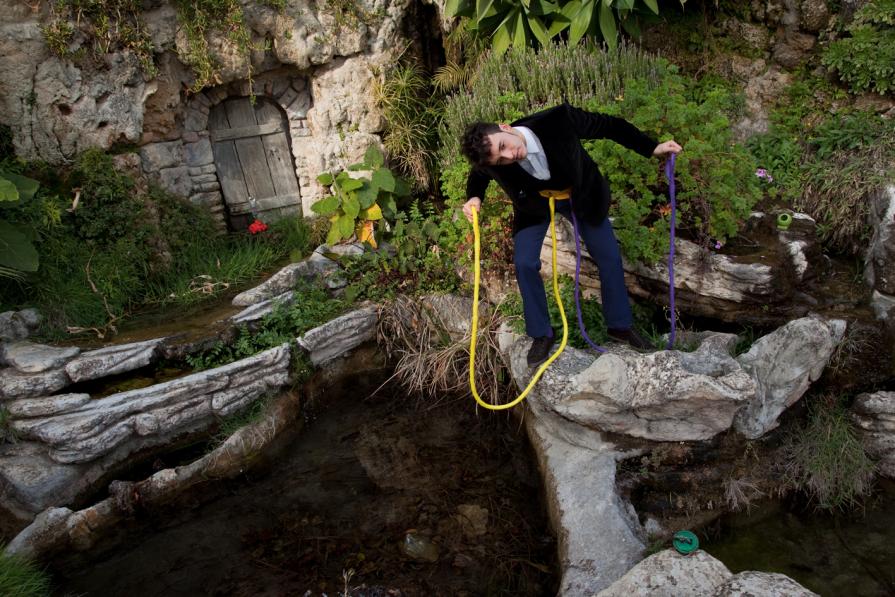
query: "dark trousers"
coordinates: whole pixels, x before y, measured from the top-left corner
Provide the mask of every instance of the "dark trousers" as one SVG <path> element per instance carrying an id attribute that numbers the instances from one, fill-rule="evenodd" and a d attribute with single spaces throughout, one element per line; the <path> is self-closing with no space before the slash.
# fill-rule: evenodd
<path id="1" fill-rule="evenodd" d="M 609 219 L 605 218 L 599 225 L 594 226 L 578 220 L 579 235 L 598 268 L 601 287 L 602 308 L 608 328 L 617 329 L 631 328 L 633 321 L 630 304 L 625 284 L 620 250 Z M 514 237 L 514 261 L 516 276 L 523 302 L 523 309 L 527 333 L 531 338 L 551 335 L 551 326 L 548 311 L 544 284 L 540 276 L 541 263 L 540 256 L 541 248 L 549 227 L 549 222 L 521 229 Z M 556 201 L 556 212 L 571 220 L 569 201 Z M 574 322 L 576 317 L 566 314 L 569 321 Z"/>

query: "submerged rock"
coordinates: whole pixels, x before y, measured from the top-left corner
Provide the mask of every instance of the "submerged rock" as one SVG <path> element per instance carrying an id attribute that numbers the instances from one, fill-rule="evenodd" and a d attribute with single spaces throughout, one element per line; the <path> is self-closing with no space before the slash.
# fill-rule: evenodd
<path id="1" fill-rule="evenodd" d="M 878 469 L 882 475 L 895 479 L 895 392 L 882 391 L 871 394 L 862 394 L 857 397 L 854 404 L 852 417 L 862 433 L 865 448 L 870 455 L 879 460 Z"/>

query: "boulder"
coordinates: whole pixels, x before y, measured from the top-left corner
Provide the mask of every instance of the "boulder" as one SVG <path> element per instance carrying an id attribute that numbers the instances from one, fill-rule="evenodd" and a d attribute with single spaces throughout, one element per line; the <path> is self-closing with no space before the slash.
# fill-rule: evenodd
<path id="1" fill-rule="evenodd" d="M 342 355 L 366 341 L 371 340 L 374 336 L 377 319 L 377 309 L 374 305 L 347 313 L 309 331 L 297 339 L 297 344 L 309 353 L 312 364 L 317 366 Z"/>
<path id="2" fill-rule="evenodd" d="M 532 399 L 564 418 L 593 429 L 659 441 L 687 441 L 708 439 L 731 427 L 736 413 L 755 396 L 756 383 L 729 354 L 736 337 L 728 334 L 710 334 L 703 339 L 695 352 L 686 353 L 675 350 L 641 354 L 620 345 L 610 345 L 611 351 L 597 356 L 569 346 L 545 373 L 536 387 Z M 518 338 L 506 352 L 516 384 L 524 388 L 532 372 L 524 360 L 530 341 Z"/>
<path id="3" fill-rule="evenodd" d="M 615 481 L 616 461 L 622 457 L 612 445 L 604 441 L 599 434 L 564 420 L 533 402 L 528 405 L 531 412 L 524 419 L 546 488 L 548 515 L 558 541 L 558 556 L 562 575 L 559 594 L 568 596 L 591 595 L 607 587 L 639 560 L 645 546 L 645 537 L 632 507 L 618 493 Z"/>
<path id="4" fill-rule="evenodd" d="M 756 392 L 743 409 L 737 414 L 734 427 L 742 434 L 751 439 L 757 438 L 776 427 L 779 415 L 801 397 L 812 382 L 817 380 L 843 337 L 846 327 L 846 321 L 807 317 L 790 322 L 771 333 L 758 339 L 748 351 L 736 359 L 747 373 L 755 380 Z"/>
<path id="5" fill-rule="evenodd" d="M 10 411 L 20 414 L 11 418 L 11 427 L 24 438 L 50 445 L 49 455 L 54 461 L 65 464 L 90 462 L 115 450 L 117 457 L 124 460 L 134 450 L 165 444 L 181 435 L 211 425 L 214 420 L 240 410 L 267 392 L 281 388 L 289 379 L 290 347 L 285 344 L 239 361 L 148 387 L 94 399 L 73 408 L 71 395 L 45 397 L 45 405 L 35 412 L 34 402 L 9 404 Z"/>
<path id="6" fill-rule="evenodd" d="M 17 398 L 32 398 L 51 394 L 70 384 L 70 380 L 63 369 L 52 369 L 39 373 L 29 374 L 17 372 L 12 368 L 0 370 L 0 398 L 10 399 Z"/>
<path id="7" fill-rule="evenodd" d="M 721 586 L 733 576 L 725 565 L 701 549 L 689 555 L 682 555 L 673 550 L 666 549 L 643 560 L 605 590 L 598 593 L 596 597 L 681 597 L 713 597 Z"/>
<path id="8" fill-rule="evenodd" d="M 782 574 L 751 571 L 745 571 L 732 576 L 716 590 L 713 597 L 770 597 L 775 596 L 798 597 L 819 597 L 817 594 L 805 588 L 792 579 Z"/>
<path id="9" fill-rule="evenodd" d="M 164 342 L 166 338 L 158 338 L 146 341 L 108 346 L 83 353 L 66 364 L 65 371 L 74 383 L 92 379 L 96 379 L 131 371 L 145 366 L 154 361 L 157 355 L 157 347 Z"/>
<path id="10" fill-rule="evenodd" d="M 80 353 L 80 349 L 76 347 L 57 347 L 23 341 L 8 344 L 4 350 L 4 359 L 7 364 L 22 373 L 39 373 L 60 367 Z"/>
<path id="11" fill-rule="evenodd" d="M 878 470 L 880 474 L 895 479 L 895 392 L 887 391 L 882 391 L 870 394 L 866 393 L 860 395 L 856 398 L 852 408 L 852 419 L 861 431 L 863 442 L 867 453 L 878 460 Z"/>
<path id="12" fill-rule="evenodd" d="M 881 294 L 888 295 L 895 299 L 895 185 L 890 185 L 871 199 L 869 216 L 872 234 L 865 258 L 864 278 L 869 286 Z"/>
<path id="13" fill-rule="evenodd" d="M 7 311 L 0 314 L 0 341 L 12 342 L 26 339 L 32 332 L 36 330 L 40 322 L 40 314 L 34 309 L 26 309 L 19 311 Z"/>
<path id="14" fill-rule="evenodd" d="M 245 307 L 271 299 L 293 289 L 299 279 L 309 280 L 319 276 L 324 277 L 337 271 L 339 267 L 334 261 L 324 258 L 308 259 L 300 262 L 287 265 L 260 285 L 237 295 L 232 301 L 232 305 Z"/>

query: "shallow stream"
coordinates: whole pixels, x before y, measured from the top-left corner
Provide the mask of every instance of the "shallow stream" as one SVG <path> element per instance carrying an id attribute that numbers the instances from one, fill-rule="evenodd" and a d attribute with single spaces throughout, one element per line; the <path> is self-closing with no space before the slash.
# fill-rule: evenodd
<path id="1" fill-rule="evenodd" d="M 476 413 L 471 400 L 447 401 L 425 408 L 401 396 L 377 396 L 367 399 L 334 396 L 291 437 L 282 441 L 277 456 L 239 480 L 202 489 L 163 512 L 143 513 L 119 530 L 118 535 L 85 554 L 68 556 L 53 563 L 59 594 L 151 596 L 244 595 L 342 595 L 347 587 L 351 595 L 449 596 L 476 595 L 555 595 L 558 580 L 555 539 L 549 533 L 539 478 L 521 428 L 505 417 Z"/>

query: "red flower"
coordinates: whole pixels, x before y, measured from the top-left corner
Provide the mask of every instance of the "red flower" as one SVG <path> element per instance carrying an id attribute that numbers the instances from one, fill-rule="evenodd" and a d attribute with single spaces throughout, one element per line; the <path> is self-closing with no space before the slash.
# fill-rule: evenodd
<path id="1" fill-rule="evenodd" d="M 268 229 L 268 226 L 263 222 L 257 219 L 255 219 L 248 227 L 249 232 L 253 235 L 264 231 Z"/>

